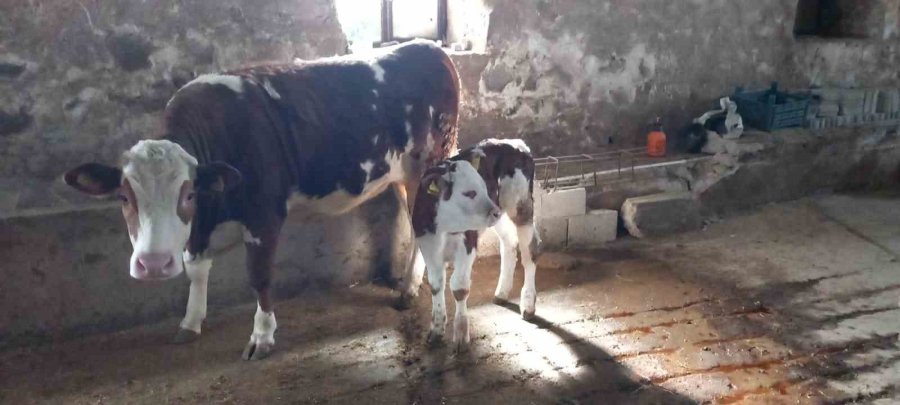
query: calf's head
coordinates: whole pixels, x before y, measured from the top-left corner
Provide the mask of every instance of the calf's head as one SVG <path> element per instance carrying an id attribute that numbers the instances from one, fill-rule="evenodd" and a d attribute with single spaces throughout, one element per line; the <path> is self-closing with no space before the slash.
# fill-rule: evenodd
<path id="1" fill-rule="evenodd" d="M 94 163 L 84 164 L 66 173 L 64 179 L 67 184 L 80 191 L 96 197 L 116 196 L 122 203 L 122 211 L 134 250 L 130 260 L 130 276 L 140 280 L 158 280 L 171 278 L 183 272 L 182 254 L 191 234 L 191 225 L 198 207 L 198 194 L 221 193 L 241 180 L 237 170 L 223 163 L 199 165 L 196 159 L 175 143 L 164 140 L 145 140 L 138 143 L 123 155 L 121 168 Z"/>
<path id="2" fill-rule="evenodd" d="M 491 200 L 484 181 L 474 167 L 467 161 L 453 161 L 442 163 L 427 171 L 422 180 L 419 191 L 420 196 L 423 192 L 431 197 L 433 208 L 434 224 L 433 228 L 437 232 L 444 232 L 455 233 L 473 230 L 481 230 L 493 226 L 498 221 L 502 214 L 498 206 Z M 418 197 L 415 210 L 419 210 Z M 429 210 L 427 206 L 423 205 L 422 210 Z M 430 204 L 424 200 L 422 204 Z"/>

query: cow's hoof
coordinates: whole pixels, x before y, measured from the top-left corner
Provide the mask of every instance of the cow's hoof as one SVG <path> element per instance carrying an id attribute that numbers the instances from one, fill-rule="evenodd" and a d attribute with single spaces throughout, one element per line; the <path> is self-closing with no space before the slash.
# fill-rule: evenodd
<path id="1" fill-rule="evenodd" d="M 493 300 L 493 304 L 501 306 L 506 306 L 509 302 L 507 298 L 503 298 L 498 296 L 494 296 L 492 302 Z"/>
<path id="2" fill-rule="evenodd" d="M 523 320 L 529 322 L 533 321 L 536 317 L 535 312 L 534 310 L 530 311 L 523 311 L 521 315 L 522 315 Z"/>
<path id="3" fill-rule="evenodd" d="M 433 330 L 430 331 L 426 340 L 426 343 L 429 348 L 434 348 L 441 347 L 444 342 L 443 338 L 443 334 L 437 332 Z"/>
<path id="4" fill-rule="evenodd" d="M 410 294 L 406 293 L 402 293 L 398 299 L 395 304 L 395 309 L 400 311 L 404 311 L 412 308 L 414 301 L 416 297 Z"/>
<path id="5" fill-rule="evenodd" d="M 273 350 L 274 346 L 273 344 L 263 343 L 259 343 L 249 342 L 245 347 L 242 356 L 243 360 L 260 360 L 264 359 L 270 355 Z"/>
<path id="6" fill-rule="evenodd" d="M 189 343 L 195 341 L 200 337 L 200 333 L 187 329 L 179 328 L 178 332 L 175 335 L 172 340 L 172 343 L 177 344 L 182 344 Z"/>

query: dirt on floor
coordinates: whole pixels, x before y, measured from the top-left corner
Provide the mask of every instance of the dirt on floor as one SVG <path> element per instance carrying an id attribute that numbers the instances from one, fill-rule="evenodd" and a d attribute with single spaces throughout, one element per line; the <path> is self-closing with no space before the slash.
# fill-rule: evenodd
<path id="1" fill-rule="evenodd" d="M 900 403 L 900 262 L 900 200 L 876 197 L 832 196 L 766 207 L 756 212 L 711 224 L 702 231 L 656 240 L 624 239 L 595 250 L 545 254 L 539 262 L 537 320 L 522 321 L 516 304 L 496 305 L 490 303 L 500 267 L 497 258 L 477 261 L 469 309 L 472 345 L 460 354 L 449 346 L 427 349 L 425 342 L 430 314 L 430 294 L 422 293 L 413 309 L 401 312 L 392 307 L 396 295 L 386 288 L 369 285 L 314 292 L 277 304 L 277 352 L 258 363 L 242 361 L 239 356 L 252 328 L 253 305 L 212 311 L 199 341 L 183 345 L 169 344 L 179 319 L 138 329 L 0 353 L 0 403 L 140 403 L 364 403 L 368 404 L 513 403 L 617 404 L 740 403 Z M 518 271 L 516 291 L 522 285 Z"/>

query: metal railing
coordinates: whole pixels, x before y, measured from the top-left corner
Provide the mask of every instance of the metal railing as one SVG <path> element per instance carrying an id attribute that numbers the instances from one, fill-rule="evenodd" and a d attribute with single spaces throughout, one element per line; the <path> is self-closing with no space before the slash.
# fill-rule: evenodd
<path id="1" fill-rule="evenodd" d="M 583 187 L 593 187 L 609 184 L 624 182 L 632 182 L 639 179 L 639 172 L 662 167 L 678 165 L 690 161 L 705 158 L 694 155 L 673 155 L 662 158 L 654 158 L 646 155 L 646 148 L 640 147 L 586 154 L 559 156 L 551 156 L 535 158 L 535 179 L 541 188 L 548 190 Z"/>

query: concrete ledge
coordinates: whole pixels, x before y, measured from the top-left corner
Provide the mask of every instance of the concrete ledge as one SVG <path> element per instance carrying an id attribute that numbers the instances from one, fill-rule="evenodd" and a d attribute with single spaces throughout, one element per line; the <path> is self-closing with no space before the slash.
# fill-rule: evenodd
<path id="1" fill-rule="evenodd" d="M 535 210 L 541 218 L 560 218 L 584 215 L 587 211 L 586 206 L 586 190 L 583 188 L 571 189 L 538 193 L 540 202 Z"/>
<path id="2" fill-rule="evenodd" d="M 623 222 L 631 235 L 640 238 L 655 236 L 660 236 L 697 229 L 702 225 L 699 206 L 692 193 L 682 192 L 678 193 L 665 193 L 627 199 L 622 208 Z"/>
<path id="3" fill-rule="evenodd" d="M 567 246 L 572 247 L 589 247 L 601 245 L 615 240 L 617 235 L 618 216 L 618 212 L 613 210 L 593 210 L 586 215 L 568 218 Z"/>
<path id="4" fill-rule="evenodd" d="M 568 225 L 569 223 L 567 218 L 538 218 L 538 229 L 544 248 L 562 248 L 566 247 L 567 243 Z"/>
<path id="5" fill-rule="evenodd" d="M 184 275 L 164 282 L 140 282 L 129 278 L 127 265 L 132 249 L 119 208 L 106 208 L 0 220 L 0 277 L 7 282 L 0 284 L 0 347 L 4 347 L 89 333 L 110 331 L 184 315 L 189 283 Z M 323 288 L 397 276 L 404 265 L 410 231 L 393 194 L 385 194 L 342 217 L 304 217 L 302 212 L 291 213 L 283 231 L 275 266 L 274 290 L 277 297 L 292 296 L 309 287 Z M 209 283 L 209 303 L 211 312 L 223 306 L 252 301 L 255 296 L 246 281 L 244 252 L 238 227 L 226 225 L 214 234 L 213 249 L 225 249 L 215 256 Z"/>

